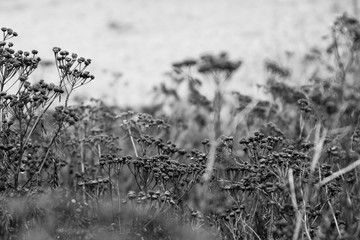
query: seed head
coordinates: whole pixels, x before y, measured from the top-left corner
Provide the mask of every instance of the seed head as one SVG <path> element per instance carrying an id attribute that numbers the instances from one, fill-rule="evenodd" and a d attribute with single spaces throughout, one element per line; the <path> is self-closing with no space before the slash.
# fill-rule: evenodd
<path id="1" fill-rule="evenodd" d="M 54 47 L 53 50 L 54 53 L 56 54 L 61 51 L 61 48 L 57 47 Z"/>
<path id="2" fill-rule="evenodd" d="M 23 82 L 27 80 L 27 77 L 25 75 L 21 75 L 19 78 L 20 81 Z"/>

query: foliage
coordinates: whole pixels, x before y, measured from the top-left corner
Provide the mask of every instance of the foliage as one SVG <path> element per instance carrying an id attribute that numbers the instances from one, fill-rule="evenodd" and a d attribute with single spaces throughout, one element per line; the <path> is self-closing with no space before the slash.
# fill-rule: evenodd
<path id="1" fill-rule="evenodd" d="M 161 85 L 155 92 L 157 104 L 138 112 L 106 104 L 93 98 L 90 103 L 71 106 L 67 103 L 73 90 L 95 79 L 86 70 L 91 61 L 57 48 L 53 49 L 59 76 L 59 84 L 47 83 L 43 80 L 33 84 L 28 79 L 40 61 L 35 50 L 31 52 L 15 51 L 9 40 L 18 34 L 9 28 L 2 28 L 3 40 L 0 44 L 0 117 L 0 239 L 320 239 L 358 239 L 360 235 L 359 212 L 359 116 L 359 60 L 360 22 L 344 14 L 334 21 L 329 44 L 325 49 L 313 48 L 304 58 L 301 64 L 306 67 L 311 65 L 311 76 L 304 85 L 296 85 L 293 80 L 293 70 L 273 60 L 265 60 L 264 67 L 268 74 L 263 88 L 269 99 L 258 99 L 228 88 L 231 79 L 236 71 L 240 70 L 242 62 L 231 60 L 227 53 L 202 56 L 198 59 L 186 59 L 173 64 L 173 70 L 168 73 L 171 83 Z M 205 91 L 210 85 L 213 92 Z M 61 105 L 54 106 L 56 99 Z"/>

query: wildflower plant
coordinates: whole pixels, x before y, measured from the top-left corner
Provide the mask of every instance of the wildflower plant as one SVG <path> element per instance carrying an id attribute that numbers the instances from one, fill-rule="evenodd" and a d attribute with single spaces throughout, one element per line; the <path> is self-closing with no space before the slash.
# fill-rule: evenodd
<path id="1" fill-rule="evenodd" d="M 89 104 L 69 105 L 69 100 L 74 90 L 92 81 L 94 77 L 86 70 L 92 61 L 57 48 L 53 49 L 59 80 L 58 84 L 46 83 L 43 79 L 33 84 L 29 79 L 39 62 L 37 51 L 27 52 L 13 50 L 13 44 L 8 41 L 18 34 L 9 28 L 2 28 L 3 39 L 0 43 L 0 235 L 2 239 L 118 239 L 347 239 L 358 239 L 360 230 L 359 215 L 359 132 L 358 85 L 355 80 L 358 75 L 358 45 L 360 24 L 356 19 L 344 15 L 336 19 L 332 29 L 330 46 L 323 50 L 312 49 L 302 64 L 316 66 L 307 85 L 292 86 L 293 70 L 273 60 L 265 61 L 264 67 L 268 74 L 264 88 L 269 97 L 265 100 L 255 99 L 238 91 L 226 91 L 226 85 L 242 62 L 230 60 L 227 54 L 206 55 L 198 59 L 187 59 L 173 64 L 174 69 L 170 74 L 174 87 L 163 84 L 160 89 L 163 100 L 145 113 L 109 105 L 93 98 Z M 215 87 L 212 95 L 205 94 L 202 89 L 211 84 Z M 224 119 L 222 113 L 229 111 L 231 117 L 238 116 L 237 121 Z M 189 92 L 185 99 L 178 90 L 183 85 Z M 54 106 L 56 100 L 63 104 Z M 173 111 L 162 111 L 167 107 Z"/>
<path id="2" fill-rule="evenodd" d="M 78 61 L 77 68 L 72 69 L 70 68 L 78 58 L 74 53 L 70 61 L 65 57 L 69 54 L 65 51 L 60 52 L 60 48 L 54 48 L 54 53 L 56 58 L 60 79 L 58 86 L 52 83 L 48 84 L 43 79 L 33 85 L 28 79 L 37 67 L 41 59 L 37 56 L 38 52 L 34 50 L 30 52 L 24 51 L 14 51 L 12 43 L 7 41 L 18 34 L 9 28 L 2 28 L 3 36 L 3 40 L 0 45 L 1 61 L 1 82 L 0 86 L 1 92 L 0 96 L 1 107 L 0 111 L 1 119 L 1 155 L 3 160 L 1 166 L 1 178 L 5 185 L 12 188 L 24 187 L 32 181 L 34 176 L 40 177 L 44 166 L 49 165 L 49 161 L 56 165 L 58 161 L 53 155 L 52 147 L 59 133 L 63 128 L 74 124 L 78 118 L 67 109 L 68 100 L 72 91 L 80 85 L 84 84 L 95 78 L 83 69 L 90 64 L 90 60 L 83 60 L 82 58 Z M 44 121 L 45 115 L 56 99 L 60 99 L 64 91 L 66 93 L 64 106 L 59 106 L 56 110 L 54 115 L 56 123 L 56 130 L 48 134 Z M 42 138 L 47 139 L 49 136 L 51 141 L 43 143 L 38 142 Z"/>

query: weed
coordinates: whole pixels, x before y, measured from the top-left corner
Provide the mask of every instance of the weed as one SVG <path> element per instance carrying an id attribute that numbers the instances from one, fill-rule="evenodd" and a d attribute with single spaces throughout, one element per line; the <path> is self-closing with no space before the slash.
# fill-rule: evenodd
<path id="1" fill-rule="evenodd" d="M 4 239 L 252 239 L 356 239 L 360 237 L 359 212 L 359 123 L 358 92 L 360 23 L 355 19 L 345 15 L 336 19 L 332 28 L 329 46 L 324 49 L 313 48 L 303 59 L 302 64 L 316 66 L 306 86 L 291 84 L 293 70 L 272 60 L 265 61 L 264 67 L 268 75 L 263 87 L 269 99 L 257 99 L 226 87 L 237 70 L 241 69 L 242 61 L 231 61 L 227 53 L 190 58 L 174 63 L 170 76 L 170 84 L 162 84 L 157 91 L 157 102 L 153 108 L 137 111 L 108 105 L 94 98 L 87 104 L 69 105 L 69 100 L 74 90 L 92 81 L 94 77 L 86 70 L 92 61 L 55 47 L 53 50 L 59 77 L 59 84 L 47 83 L 43 80 L 32 84 L 29 78 L 40 62 L 36 49 L 30 52 L 13 50 L 13 44 L 8 41 L 18 35 L 11 29 L 2 27 L 3 39 L 0 44 L 0 237 Z M 212 93 L 208 95 L 204 89 L 212 85 Z M 178 91 L 181 87 L 187 90 L 186 95 Z M 61 105 L 54 106 L 56 99 Z"/>

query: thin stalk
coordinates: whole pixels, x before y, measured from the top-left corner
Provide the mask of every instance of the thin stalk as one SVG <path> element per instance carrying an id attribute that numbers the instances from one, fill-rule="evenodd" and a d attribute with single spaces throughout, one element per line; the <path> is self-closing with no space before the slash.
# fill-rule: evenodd
<path id="1" fill-rule="evenodd" d="M 337 221 L 335 213 L 333 208 L 329 200 L 327 202 L 331 211 L 335 224 L 337 231 L 340 237 L 341 239 L 342 237 L 342 236 L 339 226 L 338 221 Z"/>
<path id="2" fill-rule="evenodd" d="M 3 128 L 3 105 L 2 107 L 3 103 L 3 99 L 4 98 L 0 97 L 0 132 L 2 132 Z M 4 79 L 2 76 L 2 80 L 3 80 L 0 87 L 1 87 L 0 91 L 2 92 L 4 88 Z"/>
<path id="3" fill-rule="evenodd" d="M 19 156 L 18 160 L 18 164 L 17 168 L 15 172 L 14 179 L 14 186 L 16 190 L 18 186 L 19 176 L 20 171 L 21 167 L 22 156 L 24 152 L 24 148 L 23 141 L 20 141 L 20 147 L 21 151 L 19 152 L 23 153 Z M 23 131 L 22 130 L 23 127 L 22 126 L 21 116 L 20 116 L 19 127 L 20 135 L 20 139 L 23 139 L 22 135 L 21 137 Z M 20 115 L 21 113 L 22 113 L 21 111 Z"/>
<path id="4" fill-rule="evenodd" d="M 320 123 L 315 126 L 315 137 L 314 141 L 316 144 L 314 149 L 315 149 L 314 155 L 311 164 L 310 168 L 309 181 L 304 190 L 304 198 L 300 216 L 297 216 L 295 228 L 293 236 L 293 239 L 298 239 L 300 232 L 302 224 L 302 219 L 303 217 L 306 213 L 306 207 L 308 203 L 310 196 L 310 192 L 312 188 L 313 180 L 313 175 L 317 164 L 318 164 L 323 148 L 324 141 L 327 134 L 327 129 L 323 130 L 322 135 L 321 132 L 321 125 Z"/>
<path id="5" fill-rule="evenodd" d="M 108 170 L 107 174 L 108 172 L 109 184 L 109 192 L 111 200 L 112 208 L 114 208 L 113 201 L 113 194 L 112 189 L 111 174 L 111 169 L 110 165 L 111 167 L 110 163 L 108 166 Z"/>
<path id="6" fill-rule="evenodd" d="M 26 146 L 29 141 L 32 134 L 36 127 L 40 121 L 40 120 L 42 117 L 52 104 L 56 98 L 57 95 L 54 95 L 54 97 L 49 103 L 41 112 L 37 117 L 34 124 L 29 132 L 29 133 L 24 143 L 24 146 Z"/>
<path id="7" fill-rule="evenodd" d="M 340 71 L 340 79 L 342 86 L 345 82 L 346 76 L 346 69 L 340 55 L 339 50 L 338 43 L 336 35 L 336 30 L 334 29 L 333 28 L 332 35 L 334 43 L 335 54 L 335 58 Z"/>
<path id="8" fill-rule="evenodd" d="M 82 175 L 83 177 L 85 173 L 84 160 L 85 162 L 85 157 L 84 150 L 83 141 L 81 141 L 80 146 L 81 162 L 81 170 L 80 168 Z M 86 192 L 85 185 L 84 183 L 82 187 L 83 189 L 83 202 L 85 203 L 86 201 L 85 190 Z"/>
<path id="9" fill-rule="evenodd" d="M 215 134 L 215 138 L 218 138 L 221 134 L 221 120 L 220 122 L 221 107 L 222 93 L 221 95 L 220 89 L 217 89 L 215 93 L 214 104 L 213 102 L 214 108 L 214 122 Z"/>
<path id="10" fill-rule="evenodd" d="M 42 161 L 35 172 L 31 175 L 27 181 L 22 187 L 25 187 L 32 179 L 35 174 L 38 175 L 40 175 L 42 169 L 50 153 L 51 147 L 53 143 L 54 143 L 56 138 L 60 132 L 62 127 L 62 122 L 59 127 L 53 136 L 48 146 L 47 145 L 47 150 L 44 157 Z"/>
<path id="11" fill-rule="evenodd" d="M 131 132 L 130 126 L 127 124 L 127 128 L 130 139 L 135 153 L 135 156 L 138 157 L 138 154 L 134 140 Z"/>

